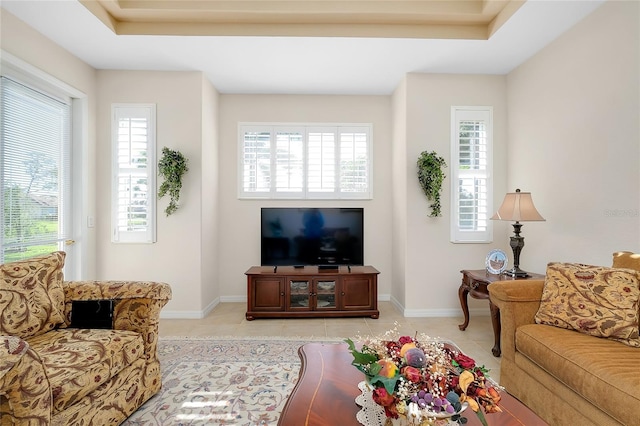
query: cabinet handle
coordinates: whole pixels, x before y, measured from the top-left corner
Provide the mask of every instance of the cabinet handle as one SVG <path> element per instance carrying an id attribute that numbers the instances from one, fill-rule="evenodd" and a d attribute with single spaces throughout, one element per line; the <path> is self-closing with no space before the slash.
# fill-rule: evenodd
<path id="1" fill-rule="evenodd" d="M 340 295 L 345 296 L 345 292 L 344 291 L 340 293 L 342 294 Z"/>
<path id="2" fill-rule="evenodd" d="M 282 291 L 280 295 L 283 296 L 286 294 L 283 292 Z"/>

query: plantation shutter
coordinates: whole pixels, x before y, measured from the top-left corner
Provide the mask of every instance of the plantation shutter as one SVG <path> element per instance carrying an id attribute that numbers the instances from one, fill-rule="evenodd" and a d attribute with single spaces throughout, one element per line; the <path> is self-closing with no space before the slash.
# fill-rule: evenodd
<path id="1" fill-rule="evenodd" d="M 452 223 L 452 242 L 490 242 L 492 238 L 489 210 L 491 206 L 491 156 L 492 134 L 491 109 L 487 107 L 475 109 L 452 109 L 452 160 L 453 166 L 452 187 L 452 212 L 455 219 Z"/>
<path id="2" fill-rule="evenodd" d="M 155 241 L 155 105 L 145 106 L 114 106 L 113 111 L 114 166 L 113 207 L 113 216 L 112 220 L 113 232 L 112 241 L 123 243 L 151 243 Z"/>
<path id="3" fill-rule="evenodd" d="M 367 193 L 369 190 L 368 186 L 369 180 L 369 160 L 368 143 L 369 137 L 368 133 L 354 129 L 341 129 L 340 136 L 340 188 L 342 192 L 353 193 Z"/>
<path id="4" fill-rule="evenodd" d="M 313 129 L 308 132 L 308 179 L 307 184 L 309 192 L 327 193 L 328 192 L 333 193 L 336 189 L 336 133 Z"/>
<path id="5" fill-rule="evenodd" d="M 302 131 L 292 130 L 276 132 L 276 151 L 274 156 L 276 176 L 275 183 L 275 191 L 281 193 L 301 193 L 303 190 L 303 152 L 304 148 Z"/>
<path id="6" fill-rule="evenodd" d="M 364 199 L 371 198 L 371 125 L 348 126 L 262 125 L 241 124 L 238 129 L 239 137 L 239 198 L 324 199 Z"/>
<path id="7" fill-rule="evenodd" d="M 2 225 L 0 263 L 18 260 L 63 249 L 65 240 L 71 239 L 71 99 L 55 97 L 33 89 L 3 75 L 0 81 L 0 99 L 2 111 L 0 126 L 0 175 L 1 181 L 0 192 L 3 208 L 1 213 Z"/>
<path id="8" fill-rule="evenodd" d="M 269 192 L 271 187 L 271 134 L 269 130 L 255 130 L 243 132 L 242 150 L 241 154 L 243 175 L 242 174 L 243 191 L 250 193 L 262 193 Z"/>

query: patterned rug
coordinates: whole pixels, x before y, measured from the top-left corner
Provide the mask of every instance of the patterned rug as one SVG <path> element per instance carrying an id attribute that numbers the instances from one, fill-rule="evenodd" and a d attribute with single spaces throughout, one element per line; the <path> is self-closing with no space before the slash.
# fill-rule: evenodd
<path id="1" fill-rule="evenodd" d="M 162 389 L 121 425 L 125 426 L 207 425 L 275 426 L 288 397 L 298 379 L 300 360 L 297 352 L 299 347 L 310 340 L 279 338 L 213 338 L 160 338 L 158 349 L 162 372 Z"/>

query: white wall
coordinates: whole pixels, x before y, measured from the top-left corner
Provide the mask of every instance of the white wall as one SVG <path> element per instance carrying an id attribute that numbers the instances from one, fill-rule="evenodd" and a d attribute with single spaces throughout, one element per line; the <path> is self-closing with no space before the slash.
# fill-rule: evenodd
<path id="1" fill-rule="evenodd" d="M 202 74 L 197 72 L 111 71 L 103 70 L 98 72 L 97 145 L 97 192 L 102 195 L 97 200 L 96 224 L 98 235 L 97 253 L 97 279 L 147 280 L 168 282 L 172 287 L 173 298 L 164 309 L 164 313 L 169 312 L 175 316 L 197 315 L 212 301 L 202 299 L 202 269 L 203 259 L 202 240 L 203 168 L 215 168 L 215 148 L 208 146 L 203 149 L 203 121 L 202 113 L 203 103 Z M 189 170 L 184 177 L 179 209 L 168 218 L 163 211 L 168 203 L 167 197 L 157 201 L 157 242 L 153 244 L 113 244 L 110 239 L 111 144 L 110 113 L 112 103 L 155 103 L 157 119 L 157 153 L 159 159 L 163 147 L 179 150 L 188 160 Z M 215 106 L 215 95 L 209 94 L 206 111 L 213 113 Z M 210 125 L 206 123 L 207 144 L 215 144 Z M 202 151 L 206 150 L 208 158 L 203 166 Z M 206 181 L 216 183 L 208 171 Z M 213 253 L 209 240 L 207 253 Z M 207 276 L 211 279 L 212 271 L 207 271 Z"/>
<path id="2" fill-rule="evenodd" d="M 544 272 L 549 261 L 568 261 L 610 266 L 613 251 L 624 250 L 640 252 L 640 144 L 639 84 L 640 20 L 639 2 L 609 1 L 508 76 L 509 134 L 508 151 L 508 181 L 511 188 L 518 186 L 532 192 L 537 208 L 547 221 L 525 224 L 522 229 L 526 244 L 521 257 L 522 267 Z"/>
<path id="3" fill-rule="evenodd" d="M 389 294 L 391 274 L 391 147 L 390 98 L 385 96 L 310 96 L 228 95 L 221 95 L 220 112 L 220 189 L 219 276 L 221 300 L 246 300 L 246 278 L 244 274 L 249 267 L 260 264 L 260 207 L 265 206 L 309 206 L 364 207 L 365 221 L 364 228 L 364 262 L 375 267 L 381 272 L 379 279 L 379 294 Z M 238 156 L 238 140 L 237 127 L 239 122 L 270 122 L 373 123 L 373 185 L 374 199 L 363 201 L 311 201 L 239 200 L 237 194 Z"/>

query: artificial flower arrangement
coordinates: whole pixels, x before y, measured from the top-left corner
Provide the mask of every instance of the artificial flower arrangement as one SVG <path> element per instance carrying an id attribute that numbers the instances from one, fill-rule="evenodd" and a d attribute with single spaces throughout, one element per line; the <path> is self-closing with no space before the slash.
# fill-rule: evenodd
<path id="1" fill-rule="evenodd" d="M 484 366 L 477 366 L 473 359 L 461 353 L 451 345 L 435 340 L 424 334 L 415 337 L 405 336 L 395 338 L 398 332 L 394 329 L 379 337 L 371 338 L 358 338 L 363 344 L 359 352 L 351 339 L 345 339 L 354 358 L 352 364 L 365 374 L 368 383 L 373 388 L 372 397 L 375 403 L 383 407 L 387 419 L 406 419 L 406 424 L 423 426 L 435 424 L 436 419 L 445 417 L 464 425 L 468 420 L 460 414 L 466 407 L 470 407 L 478 416 L 482 424 L 488 426 L 483 412 L 493 413 L 502 411 L 498 404 L 501 398 L 496 388 L 486 380 L 488 371 Z"/>

